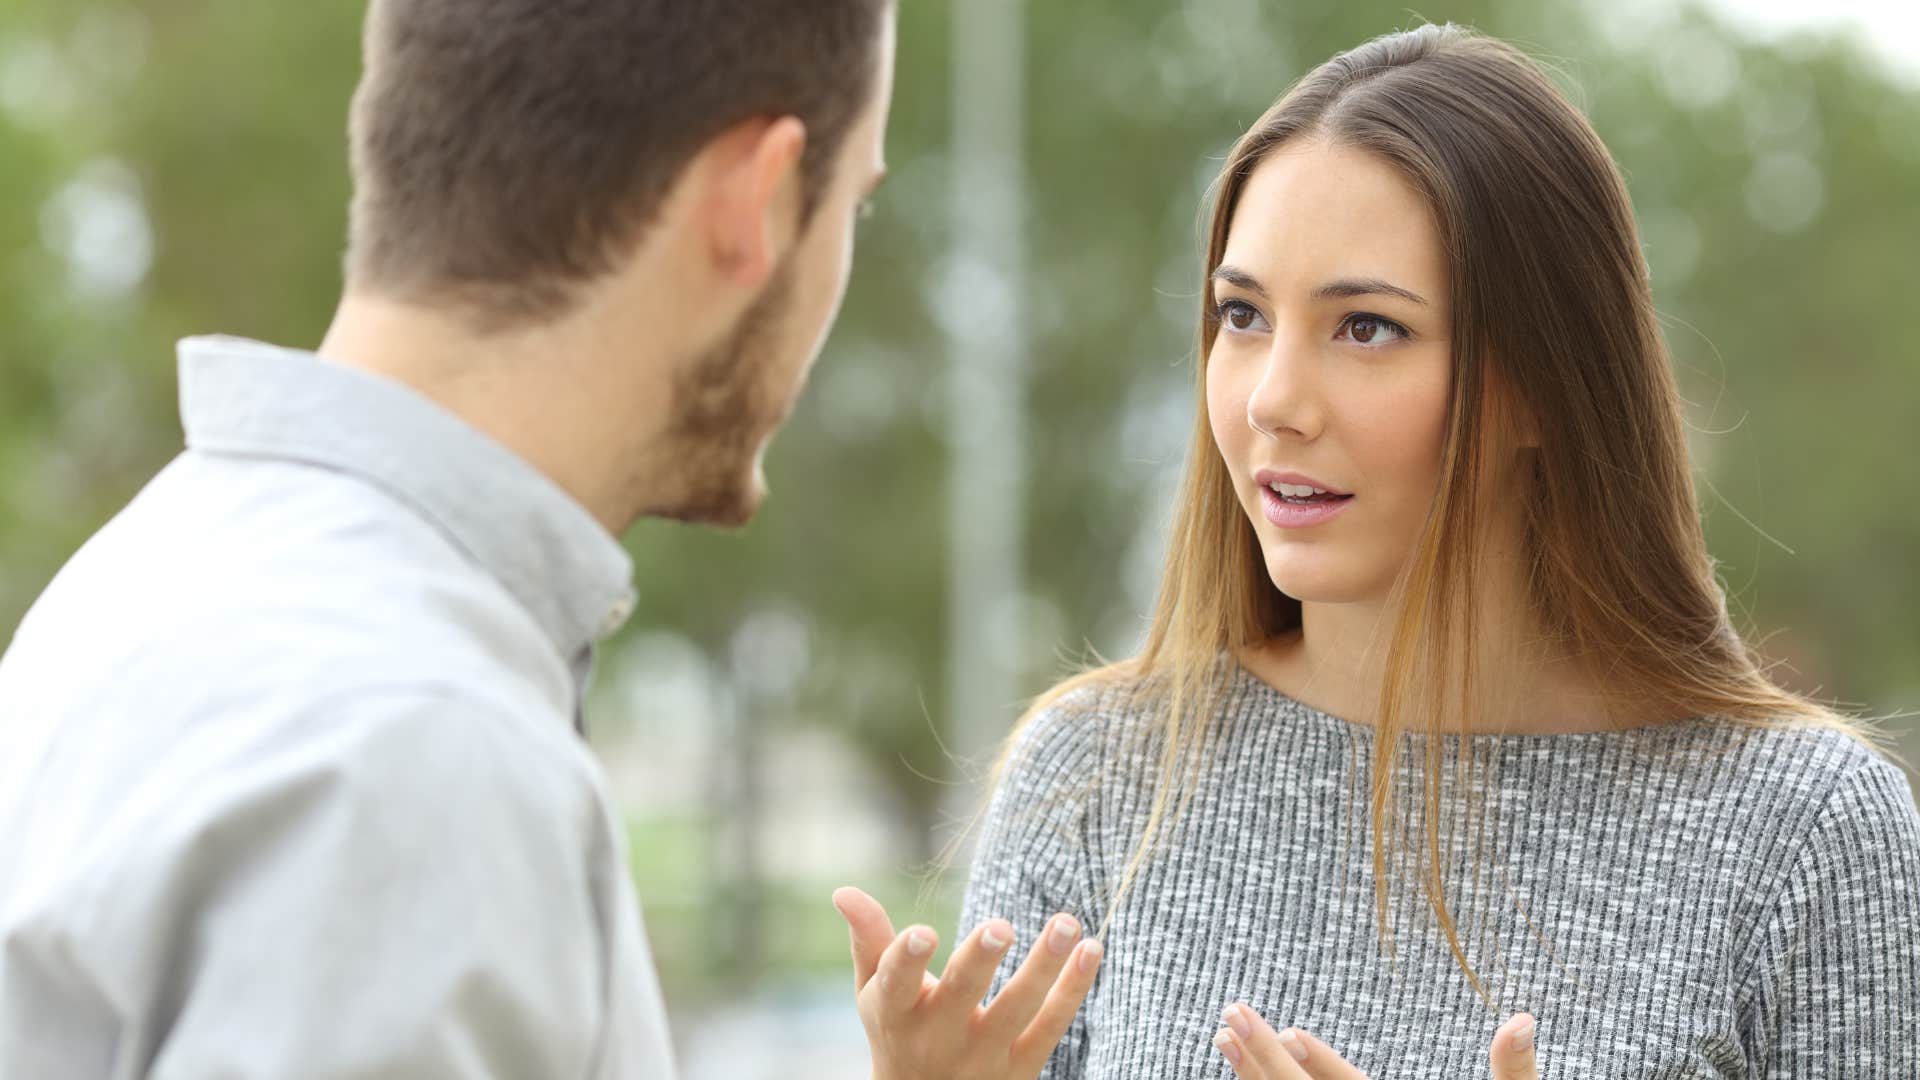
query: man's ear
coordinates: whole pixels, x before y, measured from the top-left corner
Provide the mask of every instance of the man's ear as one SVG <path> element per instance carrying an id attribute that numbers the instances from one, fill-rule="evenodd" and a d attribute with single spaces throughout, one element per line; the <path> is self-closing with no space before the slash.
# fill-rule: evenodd
<path id="1" fill-rule="evenodd" d="M 746 120 L 718 136 L 705 151 L 711 179 L 703 208 L 705 231 L 716 266 L 727 279 L 745 289 L 756 289 L 769 277 L 798 235 L 801 200 L 800 160 L 806 145 L 806 127 L 797 117 L 787 116 Z"/>

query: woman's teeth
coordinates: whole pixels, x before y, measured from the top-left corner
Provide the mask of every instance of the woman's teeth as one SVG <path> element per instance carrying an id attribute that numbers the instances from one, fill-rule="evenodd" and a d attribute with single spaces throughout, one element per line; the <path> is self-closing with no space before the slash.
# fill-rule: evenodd
<path id="1" fill-rule="evenodd" d="M 1337 494 L 1326 490 L 1304 485 L 1298 485 L 1283 483 L 1272 483 L 1269 488 L 1287 502 L 1300 503 L 1320 503 L 1343 500 L 1352 496 L 1345 494 Z"/>

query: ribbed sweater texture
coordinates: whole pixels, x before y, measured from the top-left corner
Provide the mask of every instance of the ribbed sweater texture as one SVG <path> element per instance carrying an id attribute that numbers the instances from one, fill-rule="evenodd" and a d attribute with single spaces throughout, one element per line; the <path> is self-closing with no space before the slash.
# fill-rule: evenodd
<path id="1" fill-rule="evenodd" d="M 1190 802 L 1115 911 L 1105 934 L 1106 958 L 1092 993 L 1043 1074 L 1044 1080 L 1141 1080 L 1234 1075 L 1210 1042 L 1225 1004 L 1244 1000 L 1277 1027 L 1295 1025 L 1318 1036 L 1374 1080 L 1490 1078 L 1488 1051 L 1496 1027 L 1518 1010 L 1533 1013 L 1544 1079 L 1817 1078 L 1920 1080 L 1920 814 L 1901 770 L 1842 733 L 1813 729 L 1753 730 L 1716 718 L 1612 732 L 1506 736 L 1442 736 L 1442 881 L 1463 949 L 1494 1005 L 1472 988 L 1402 856 L 1389 866 L 1391 957 L 1377 930 L 1369 798 L 1376 753 L 1374 731 L 1303 705 L 1232 665 L 1206 732 L 1205 765 Z M 1149 811 L 1160 748 L 1150 710 L 1113 689 L 1088 687 L 1059 699 L 1022 731 L 984 820 L 962 909 L 962 932 L 995 915 L 1012 920 L 1019 938 L 994 982 L 997 992 L 1053 911 L 1070 911 L 1097 930 Z M 1401 740 L 1397 816 L 1408 838 L 1425 845 L 1424 769 L 1431 736 L 1416 733 Z"/>

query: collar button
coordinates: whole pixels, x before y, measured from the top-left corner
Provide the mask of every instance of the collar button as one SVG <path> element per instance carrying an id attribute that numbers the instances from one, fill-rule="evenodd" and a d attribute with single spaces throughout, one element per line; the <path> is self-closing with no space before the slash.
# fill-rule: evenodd
<path id="1" fill-rule="evenodd" d="M 601 630 L 603 635 L 612 633 L 620 628 L 632 614 L 634 605 L 632 600 L 623 598 L 615 603 L 609 610 L 603 620 Z"/>

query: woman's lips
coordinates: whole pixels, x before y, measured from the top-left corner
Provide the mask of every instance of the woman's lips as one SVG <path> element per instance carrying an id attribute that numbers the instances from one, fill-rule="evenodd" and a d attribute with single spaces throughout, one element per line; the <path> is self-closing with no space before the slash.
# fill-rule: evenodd
<path id="1" fill-rule="evenodd" d="M 1354 496 L 1347 495 L 1325 501 L 1300 503 L 1288 501 L 1270 487 L 1262 484 L 1259 489 L 1263 512 L 1270 522 L 1281 528 L 1305 528 L 1325 523 L 1342 513 L 1353 501 Z"/>

